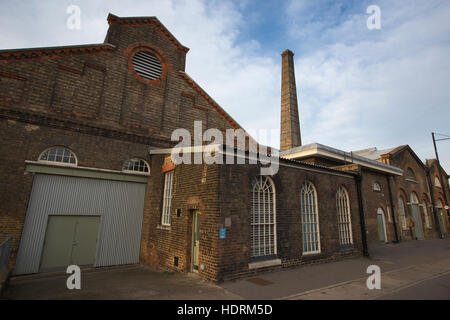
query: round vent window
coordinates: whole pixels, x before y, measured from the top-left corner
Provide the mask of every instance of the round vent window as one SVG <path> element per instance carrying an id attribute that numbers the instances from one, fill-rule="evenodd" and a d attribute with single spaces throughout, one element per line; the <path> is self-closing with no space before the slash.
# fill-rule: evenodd
<path id="1" fill-rule="evenodd" d="M 154 80 L 159 79 L 162 73 L 162 66 L 160 60 L 153 54 L 147 51 L 139 51 L 133 56 L 132 61 L 132 66 L 134 70 L 138 75 L 147 80 Z"/>

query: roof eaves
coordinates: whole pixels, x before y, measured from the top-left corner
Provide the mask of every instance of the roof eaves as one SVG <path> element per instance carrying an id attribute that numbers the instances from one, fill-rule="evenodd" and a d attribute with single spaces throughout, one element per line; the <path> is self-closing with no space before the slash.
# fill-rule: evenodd
<path id="1" fill-rule="evenodd" d="M 54 58 L 58 57 L 62 55 L 81 54 L 90 54 L 104 52 L 111 52 L 115 50 L 115 46 L 111 44 L 105 43 L 100 44 L 96 44 L 74 45 L 66 46 L 44 47 L 29 48 L 11 49 L 0 50 L 0 62 L 5 61 L 18 60 L 22 59 L 45 58 Z"/>

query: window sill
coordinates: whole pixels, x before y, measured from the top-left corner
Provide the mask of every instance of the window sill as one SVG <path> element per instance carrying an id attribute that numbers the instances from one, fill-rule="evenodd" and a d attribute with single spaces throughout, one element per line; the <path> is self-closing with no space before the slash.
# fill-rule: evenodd
<path id="1" fill-rule="evenodd" d="M 171 230 L 171 226 L 169 225 L 164 225 L 158 224 L 157 227 L 157 229 L 164 230 Z"/>
<path id="2" fill-rule="evenodd" d="M 256 262 L 253 262 L 248 264 L 249 269 L 254 269 L 267 267 L 281 265 L 281 259 L 274 259 L 270 260 Z"/>
<path id="3" fill-rule="evenodd" d="M 317 255 L 321 254 L 321 251 L 316 251 L 312 252 L 306 252 L 302 253 L 302 256 L 306 256 Z"/>

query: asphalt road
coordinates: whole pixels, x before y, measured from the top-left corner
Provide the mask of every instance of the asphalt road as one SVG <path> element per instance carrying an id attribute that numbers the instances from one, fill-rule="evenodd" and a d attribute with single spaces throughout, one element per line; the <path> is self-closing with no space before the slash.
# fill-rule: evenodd
<path id="1" fill-rule="evenodd" d="M 429 280 L 423 282 L 398 291 L 390 294 L 379 297 L 378 300 L 450 300 L 450 274 L 449 274 Z"/>

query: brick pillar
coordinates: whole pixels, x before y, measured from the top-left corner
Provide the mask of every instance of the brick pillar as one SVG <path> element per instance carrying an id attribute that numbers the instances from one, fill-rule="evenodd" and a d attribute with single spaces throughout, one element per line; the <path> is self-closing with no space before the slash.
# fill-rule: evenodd
<path id="1" fill-rule="evenodd" d="M 281 123 L 280 146 L 280 150 L 282 151 L 301 146 L 301 139 L 299 118 L 294 67 L 293 52 L 289 50 L 285 50 L 282 54 L 282 75 L 281 98 Z"/>

